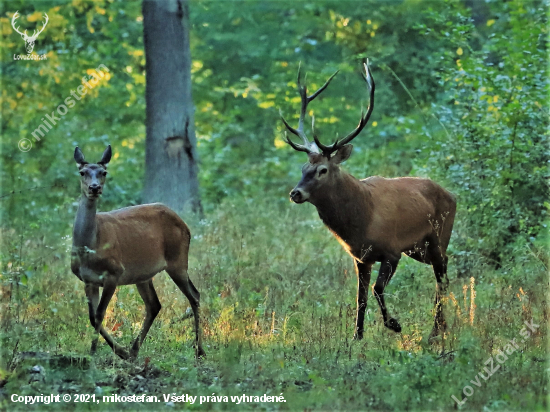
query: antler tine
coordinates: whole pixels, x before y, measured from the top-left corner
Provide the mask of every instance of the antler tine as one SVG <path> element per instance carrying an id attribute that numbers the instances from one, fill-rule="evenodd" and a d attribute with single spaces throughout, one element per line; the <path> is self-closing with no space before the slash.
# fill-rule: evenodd
<path id="1" fill-rule="evenodd" d="M 281 114 L 281 118 L 285 126 L 290 132 L 299 137 L 304 141 L 304 145 L 297 145 L 293 143 L 290 143 L 290 139 L 285 134 L 285 137 L 289 143 L 295 150 L 306 151 L 309 153 L 319 153 L 318 147 L 317 147 L 307 139 L 307 137 L 304 131 L 304 123 L 308 104 L 313 100 L 323 91 L 324 91 L 331 81 L 336 75 L 338 71 L 333 74 L 325 83 L 325 84 L 309 97 L 307 95 L 307 88 L 306 84 L 302 84 L 302 80 L 301 65 L 300 65 L 298 70 L 297 83 L 299 92 L 301 99 L 301 104 L 299 120 L 297 129 L 291 127 Z M 313 123 L 311 127 L 315 127 Z"/>
<path id="2" fill-rule="evenodd" d="M 310 143 L 307 138 L 304 131 L 304 124 L 305 116 L 307 112 L 307 106 L 309 102 L 307 98 L 307 85 L 302 85 L 301 72 L 301 64 L 300 64 L 298 72 L 297 80 L 297 84 L 299 92 L 301 99 L 301 107 L 300 111 L 299 122 L 297 131 L 301 134 L 298 135 L 303 139 L 305 147 L 309 147 Z"/>
<path id="3" fill-rule="evenodd" d="M 359 134 L 368 122 L 374 107 L 374 97 L 375 85 L 369 68 L 368 61 L 364 63 L 365 73 L 363 76 L 370 90 L 369 106 L 365 115 L 361 111 L 361 118 L 357 127 L 349 134 L 339 141 L 338 137 L 332 145 L 326 146 L 322 144 L 315 138 L 315 142 L 322 152 L 327 156 L 336 151 L 349 142 Z"/>
<path id="4" fill-rule="evenodd" d="M 332 146 L 333 147 L 337 144 L 338 140 L 338 137 L 332 145 L 326 146 L 320 142 L 317 135 L 315 133 L 314 135 L 314 139 L 315 143 L 323 153 L 328 154 L 332 153 L 335 150 L 332 150 Z"/>
<path id="5" fill-rule="evenodd" d="M 332 80 L 339 72 L 339 70 L 337 70 L 334 74 L 333 73 L 321 88 L 320 88 L 312 95 L 308 97 L 308 103 L 315 99 L 320 93 L 326 89 Z"/>
<path id="6" fill-rule="evenodd" d="M 304 132 L 304 127 L 303 123 L 307 106 L 306 87 L 302 86 L 301 75 L 301 63 L 299 66 L 297 77 L 297 82 L 299 93 L 301 97 L 301 108 L 299 121 L 298 128 L 294 128 L 286 121 L 282 115 L 282 112 L 280 112 L 281 118 L 286 128 L 293 134 L 299 137 L 304 141 L 304 145 L 297 145 L 291 142 L 287 135 L 285 133 L 285 138 L 289 143 L 295 150 L 304 151 L 304 149 L 307 149 L 308 153 L 312 151 L 308 148 L 310 147 L 310 143 L 307 138 Z"/>
<path id="7" fill-rule="evenodd" d="M 300 130 L 300 126 L 298 129 L 296 129 L 289 125 L 282 115 L 282 113 L 280 110 L 280 116 L 285 126 L 288 130 L 289 131 L 295 135 L 302 138 L 306 144 L 307 145 L 309 145 L 309 143 L 303 132 L 303 130 Z"/>
<path id="8" fill-rule="evenodd" d="M 18 33 L 23 36 L 27 36 L 26 31 L 27 33 L 26 29 L 25 32 L 23 33 L 22 34 L 19 30 L 19 25 L 17 28 L 15 25 L 15 21 L 19 18 L 19 14 L 18 11 L 16 11 L 13 16 L 11 21 L 13 29 Z"/>
<path id="9" fill-rule="evenodd" d="M 38 36 L 45 28 L 49 20 L 48 14 L 44 13 L 45 19 L 45 21 L 42 28 L 38 33 L 32 35 L 34 36 Z"/>
<path id="10" fill-rule="evenodd" d="M 364 64 L 365 72 L 364 78 L 370 90 L 369 105 L 365 114 L 361 113 L 361 117 L 360 121 L 358 125 L 354 130 L 341 140 L 333 145 L 335 151 L 352 140 L 361 132 L 368 122 L 372 113 L 374 106 L 374 99 L 375 85 L 374 80 L 370 71 L 367 60 Z"/>
<path id="11" fill-rule="evenodd" d="M 312 116 L 312 130 L 314 141 L 317 146 L 320 150 L 324 152 L 324 151 L 327 147 L 325 146 L 321 143 L 315 130 L 315 118 L 316 117 Z"/>
<path id="12" fill-rule="evenodd" d="M 285 132 L 285 139 L 288 144 L 295 150 L 307 153 L 307 154 L 314 153 L 310 149 L 304 146 L 297 144 L 293 143 L 289 138 L 286 131 Z"/>
<path id="13" fill-rule="evenodd" d="M 316 98 L 319 94 L 325 90 L 335 76 L 338 74 L 339 70 L 332 74 L 326 82 L 315 92 L 311 96 L 307 97 L 307 88 L 304 84 L 303 88 L 300 84 L 300 78 L 299 83 L 300 94 L 302 99 L 302 109 L 300 119 L 299 128 L 301 127 L 303 131 L 303 124 L 306 112 L 307 112 L 307 105 Z M 312 123 L 312 128 L 314 127 L 314 123 Z"/>

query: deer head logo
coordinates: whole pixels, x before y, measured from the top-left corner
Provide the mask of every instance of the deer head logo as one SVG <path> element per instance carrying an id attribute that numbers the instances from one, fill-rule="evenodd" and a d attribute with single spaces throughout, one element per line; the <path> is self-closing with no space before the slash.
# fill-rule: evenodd
<path id="1" fill-rule="evenodd" d="M 17 10 L 13 16 L 11 24 L 14 30 L 21 35 L 26 44 L 26 49 L 28 54 L 32 53 L 36 40 L 39 35 L 45 28 L 49 20 L 48 15 L 44 12 L 44 23 L 41 29 L 37 33 L 35 29 L 32 36 L 28 36 L 26 29 L 24 33 L 18 30 L 20 29 L 15 26 L 15 22 L 19 15 Z"/>

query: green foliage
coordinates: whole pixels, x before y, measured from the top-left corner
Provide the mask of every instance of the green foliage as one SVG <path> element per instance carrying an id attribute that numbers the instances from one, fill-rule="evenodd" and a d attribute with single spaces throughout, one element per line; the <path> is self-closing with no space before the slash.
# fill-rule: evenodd
<path id="1" fill-rule="evenodd" d="M 358 120 L 360 106 L 366 107 L 367 91 L 358 73 L 360 58 L 369 57 L 377 84 L 376 106 L 370 125 L 354 143 L 354 154 L 345 167 L 358 177 L 372 175 L 397 176 L 411 173 L 428 176 L 447 184 L 459 197 L 461 221 L 469 234 L 456 248 L 458 253 L 468 253 L 480 247 L 484 255 L 498 261 L 505 245 L 536 240 L 545 230 L 547 160 L 546 49 L 545 2 L 489 2 L 474 25 L 468 9 L 458 2 L 435 2 L 418 14 L 421 2 L 411 0 L 398 3 L 368 2 L 369 7 L 357 8 L 354 2 L 295 4 L 280 2 L 227 2 L 194 2 L 191 8 L 194 95 L 201 170 L 200 177 L 204 205 L 210 211 L 225 197 L 267 195 L 281 202 L 299 177 L 302 154 L 296 154 L 283 142 L 279 108 L 290 121 L 296 121 L 299 107 L 294 75 L 301 60 L 311 89 L 319 87 L 336 68 L 341 71 L 327 91 L 311 105 L 321 139 L 331 142 L 335 135 L 347 133 Z M 71 160 L 73 147 L 79 143 L 92 156 L 110 142 L 114 149 L 110 187 L 105 196 L 105 210 L 140 202 L 144 159 L 144 60 L 140 8 L 138 2 L 77 2 L 69 3 L 43 2 L 40 7 L 51 15 L 46 37 L 39 39 L 35 51 L 49 55 L 45 62 L 5 61 L 3 71 L 12 80 L 5 83 L 2 179 L 3 213 L 24 236 L 36 237 L 48 233 L 55 239 L 69 234 L 69 225 L 58 226 L 57 214 L 70 221 L 78 191 Z M 57 107 L 82 81 L 82 76 L 101 63 L 108 67 L 111 75 L 76 105 L 29 153 L 21 153 L 14 145 L 40 125 L 40 119 Z M 29 27 L 42 17 L 30 4 L 11 2 L 8 15 L 13 7 L 32 21 L 21 23 Z M 3 32 L 3 42 L 11 54 L 20 53 L 23 45 L 10 29 Z M 9 16 L 1 20 L 9 29 Z"/>
<path id="2" fill-rule="evenodd" d="M 354 143 L 354 155 L 347 166 L 361 177 L 376 174 L 395 176 L 408 173 L 411 169 L 414 150 L 420 136 L 411 135 L 411 125 L 419 121 L 415 115 L 406 117 L 413 107 L 401 85 L 391 73 L 390 67 L 410 86 L 414 85 L 418 100 L 431 102 L 437 91 L 437 79 L 431 75 L 430 69 L 438 67 L 439 62 L 431 60 L 428 69 L 420 51 L 427 55 L 449 42 L 436 40 L 426 45 L 424 39 L 416 34 L 415 26 L 429 17 L 414 12 L 419 4 L 410 1 L 399 4 L 369 1 L 359 9 L 354 2 L 318 2 L 302 5 L 286 2 L 252 2 L 243 10 L 233 2 L 200 2 L 193 10 L 192 46 L 196 61 L 194 65 L 196 116 L 200 152 L 204 163 L 201 185 L 206 200 L 216 204 L 223 196 L 242 195 L 253 198 L 259 191 L 275 192 L 272 196 L 280 196 L 282 186 L 286 194 L 299 175 L 299 168 L 295 166 L 296 157 L 282 139 L 283 127 L 278 114 L 280 109 L 289 121 L 296 122 L 299 111 L 299 99 L 295 84 L 296 74 L 300 61 L 307 74 L 309 89 L 316 90 L 336 69 L 341 71 L 329 88 L 310 107 L 316 122 L 316 129 L 323 141 L 332 142 L 337 134 L 345 135 L 358 123 L 361 107 L 367 107 L 367 89 L 359 74 L 361 58 L 369 57 L 377 87 L 376 104 L 370 125 Z"/>
<path id="3" fill-rule="evenodd" d="M 455 407 L 451 394 L 459 398 L 463 387 L 481 371 L 488 357 L 518 335 L 524 321 L 538 320 L 542 328 L 466 403 L 463 409 L 547 409 L 548 379 L 543 370 L 547 347 L 547 266 L 548 152 L 547 1 L 368 1 L 358 2 L 195 1 L 190 4 L 193 93 L 205 219 L 185 216 L 193 231 L 189 270 L 201 294 L 208 359 L 200 365 L 193 362 L 191 325 L 180 321 L 189 304 L 164 274 L 154 279 L 163 307 L 136 364 L 117 361 L 107 347 L 102 347 L 94 369 L 81 375 L 52 367 L 45 382 L 29 384 L 26 374 L 12 370 L 18 351 L 88 354 L 91 334 L 82 285 L 69 271 L 71 231 L 79 188 L 72 150 L 79 144 L 92 159 L 110 142 L 114 155 L 100 209 L 106 211 L 141 202 L 145 148 L 145 64 L 140 1 L 0 2 L 1 41 L 6 58 L 2 60 L 1 242 L 0 261 L 0 393 L 93 393 L 98 385 L 105 394 L 188 392 L 196 395 L 284 393 L 287 402 L 272 409 L 353 409 L 443 410 Z M 284 144 L 279 109 L 292 124 L 298 121 L 299 101 L 295 80 L 300 61 L 312 91 L 337 69 L 341 71 L 328 89 L 310 106 L 321 139 L 328 142 L 354 128 L 368 100 L 365 85 L 359 74 L 361 60 L 368 56 L 377 87 L 375 108 L 370 124 L 354 142 L 354 153 L 343 167 L 359 178 L 377 174 L 390 177 L 408 174 L 433 178 L 458 196 L 458 213 L 449 249 L 451 293 L 444 304 L 450 329 L 444 340 L 432 345 L 425 343 L 432 319 L 434 273 L 428 267 L 404 258 L 388 290 L 389 312 L 398 314 L 405 331 L 399 336 L 383 328 L 375 301 L 370 298 L 364 341 L 352 342 L 356 280 L 351 260 L 323 226 L 312 205 L 289 205 L 287 193 L 299 179 L 303 156 Z M 63 119 L 25 154 L 16 147 L 82 83 L 82 77 L 102 64 L 109 68 L 109 76 L 74 106 Z M 141 327 L 144 305 L 133 287 L 122 287 L 110 306 L 106 325 L 125 346 Z M 51 18 L 34 51 L 49 56 L 45 61 L 14 61 L 11 55 L 24 53 L 24 44 L 9 26 L 14 11 L 19 9 L 21 28 L 33 29 L 45 11 Z M 204 404 L 203 409 L 222 409 L 228 405 Z"/>
<path id="4" fill-rule="evenodd" d="M 524 255 L 520 262 L 507 263 L 497 270 L 488 266 L 471 268 L 477 278 L 474 283 L 457 278 L 454 258 L 450 263 L 450 297 L 443 304 L 449 329 L 444 341 L 430 345 L 426 341 L 432 325 L 434 282 L 431 268 L 409 259 L 403 259 L 387 291 L 388 310 L 401 320 L 403 334 L 396 334 L 383 327 L 376 301 L 370 294 L 363 341 L 353 341 L 356 281 L 351 260 L 321 224 L 313 207 L 301 205 L 283 207 L 264 201 L 227 200 L 203 221 L 189 221 L 194 235 L 191 245 L 190 274 L 201 294 L 206 360 L 197 364 L 193 359 L 193 322 L 180 320 L 189 308 L 187 301 L 166 274 L 156 276 L 154 281 L 163 307 L 152 328 L 136 362 L 121 362 L 102 340 L 92 369 L 77 370 L 45 364 L 45 381 L 28 382 L 29 377 L 21 367 L 9 375 L 3 393 L 27 395 L 45 393 L 147 394 L 236 395 L 283 394 L 287 403 L 262 405 L 271 409 L 406 410 L 447 410 L 454 407 L 453 395 L 462 400 L 462 388 L 484 370 L 486 360 L 514 338 L 521 346 L 502 366 L 465 404 L 466 410 L 491 409 L 529 410 L 544 408 L 547 380 L 544 361 L 548 341 L 546 321 L 547 298 L 541 284 L 547 285 L 546 269 L 535 255 Z M 92 337 L 82 283 L 68 272 L 68 258 L 56 259 L 51 256 L 25 284 L 20 280 L 27 262 L 11 262 L 9 269 L 2 268 L 10 277 L 3 303 L 10 309 L 2 312 L 1 348 L 3 360 L 12 361 L 15 352 L 35 351 L 69 355 L 87 355 Z M 128 346 L 139 331 L 145 308 L 134 286 L 120 287 L 107 311 L 106 325 L 118 341 Z M 540 325 L 537 332 L 521 343 L 519 333 L 527 320 Z M 193 406 L 198 409 L 236 409 L 234 404 L 207 403 Z M 22 245 L 27 261 L 41 254 L 38 246 Z M 256 409 L 258 405 L 248 402 L 237 409 Z M 23 406 L 3 403 L 19 411 Z M 163 402 L 154 409 L 166 408 Z"/>
<path id="5" fill-rule="evenodd" d="M 431 29 L 421 28 L 429 39 L 450 37 L 455 47 L 446 52 L 439 78 L 445 93 L 440 103 L 434 105 L 432 109 L 446 127 L 446 134 L 430 134 L 418 165 L 419 172 L 449 182 L 449 188 L 457 194 L 462 215 L 461 224 L 467 227 L 468 234 L 454 243 L 454 249 L 465 251 L 478 249 L 497 262 L 509 256 L 510 250 L 519 246 L 542 247 L 546 242 L 548 188 L 546 182 L 550 157 L 549 147 L 547 98 L 549 90 L 548 78 L 545 74 L 547 65 L 547 16 L 542 3 L 513 1 L 502 4 L 493 4 L 489 18 L 484 24 L 495 30 L 477 50 L 468 44 L 476 29 L 465 10 L 452 7 L 447 15 L 432 11 L 433 25 Z M 539 243 L 534 244 L 540 235 Z"/>

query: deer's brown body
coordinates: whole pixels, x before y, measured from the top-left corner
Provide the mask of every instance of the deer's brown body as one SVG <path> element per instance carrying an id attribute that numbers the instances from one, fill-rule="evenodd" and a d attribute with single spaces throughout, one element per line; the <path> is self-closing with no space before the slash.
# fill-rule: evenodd
<path id="1" fill-rule="evenodd" d="M 308 141 L 303 128 L 307 105 L 327 87 L 334 75 L 315 93 L 308 97 L 306 87 L 300 85 L 300 73 L 298 79 L 302 104 L 298 129 L 294 129 L 283 119 L 284 124 L 290 132 L 302 138 L 305 145 L 297 145 L 287 138 L 287 142 L 296 150 L 307 153 L 309 161 L 302 169 L 302 179 L 290 194 L 291 200 L 297 203 L 310 202 L 316 207 L 320 217 L 354 260 L 358 277 L 357 313 L 355 338 L 362 339 L 363 326 L 372 266 L 375 262 L 381 262 L 379 274 L 373 290 L 380 306 L 385 326 L 397 332 L 402 331 L 399 323 L 388 315 L 384 298 L 384 290 L 394 273 L 402 253 L 424 263 L 432 265 L 437 283 L 435 302 L 435 323 L 432 335 L 437 334 L 445 325 L 440 301 L 442 290 L 448 282 L 446 277 L 447 261 L 446 251 L 450 238 L 456 210 L 455 196 L 429 179 L 405 177 L 391 179 L 375 176 L 360 180 L 341 170 L 340 164 L 349 158 L 353 147 L 348 143 L 359 134 L 367 123 L 373 108 L 374 100 L 374 82 L 366 64 L 366 78 L 370 88 L 370 105 L 356 129 L 342 139 L 329 146 L 323 145 L 314 134 L 314 144 Z"/>
<path id="2" fill-rule="evenodd" d="M 380 261 L 386 256 L 397 258 L 403 253 L 411 251 L 424 251 L 426 243 L 434 243 L 436 239 L 441 248 L 446 250 L 450 237 L 450 231 L 437 232 L 434 222 L 441 222 L 441 216 L 446 216 L 451 212 L 454 217 L 454 196 L 437 184 L 428 179 L 406 177 L 390 179 L 375 176 L 360 180 L 340 170 L 340 176 L 333 178 L 333 188 L 327 187 L 308 200 L 317 207 L 320 217 L 352 257 L 359 261 L 371 260 Z M 445 218 L 445 226 L 453 227 L 451 219 Z"/>
<path id="3" fill-rule="evenodd" d="M 111 157 L 110 145 L 105 151 L 101 161 L 96 164 L 86 162 L 80 149 L 76 148 L 75 157 L 81 176 L 81 197 L 73 231 L 73 245 L 71 268 L 74 274 L 85 283 L 85 290 L 88 301 L 90 322 L 97 332 L 101 334 L 117 355 L 124 359 L 136 356 L 154 320 L 161 308 L 152 280 L 153 276 L 165 270 L 184 294 L 189 299 L 195 320 L 195 344 L 197 357 L 203 356 L 200 328 L 200 295 L 188 276 L 188 257 L 190 241 L 190 230 L 183 220 L 173 211 L 166 206 L 158 203 L 130 207 L 104 213 L 97 213 L 97 203 L 105 181 L 106 167 Z M 135 284 L 145 304 L 146 315 L 141 331 L 134 341 L 130 354 L 118 344 L 114 340 L 102 325 L 107 307 L 115 291 L 117 286 Z M 95 352 L 98 340 L 96 337 L 92 344 L 92 352 Z M 104 289 L 99 299 L 99 287 Z"/>
<path id="4" fill-rule="evenodd" d="M 109 276 L 116 277 L 117 286 L 134 284 L 148 281 L 156 274 L 164 270 L 171 271 L 186 271 L 190 240 L 190 229 L 176 213 L 163 204 L 157 203 L 124 208 L 106 213 L 96 213 L 96 223 L 97 231 L 93 249 L 96 253 L 86 253 L 76 254 L 72 262 L 72 270 L 80 279 L 87 283 L 103 287 Z"/>

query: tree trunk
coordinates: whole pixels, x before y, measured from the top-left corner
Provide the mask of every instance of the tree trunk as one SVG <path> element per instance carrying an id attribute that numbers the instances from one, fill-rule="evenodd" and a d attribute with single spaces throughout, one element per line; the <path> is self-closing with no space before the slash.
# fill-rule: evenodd
<path id="1" fill-rule="evenodd" d="M 187 0 L 143 0 L 144 43 L 146 60 L 146 149 L 144 201 L 149 202 L 161 202 L 178 211 L 189 207 L 200 213 L 200 202 L 198 180 L 198 162 L 194 124 L 194 109 L 191 92 L 191 60 L 189 38 L 189 16 Z"/>

